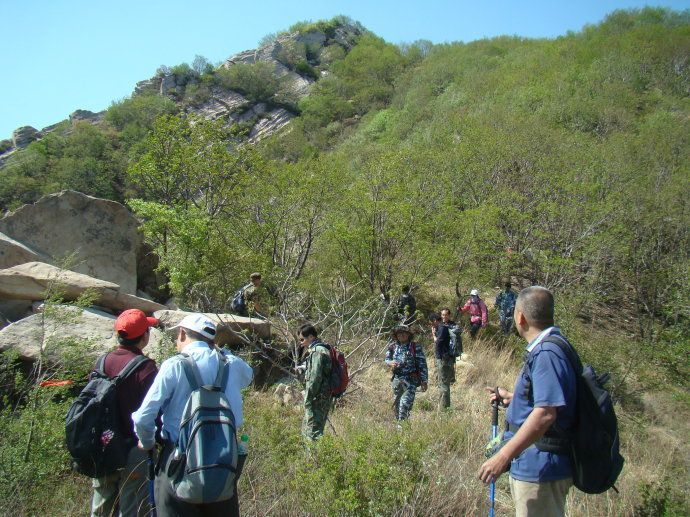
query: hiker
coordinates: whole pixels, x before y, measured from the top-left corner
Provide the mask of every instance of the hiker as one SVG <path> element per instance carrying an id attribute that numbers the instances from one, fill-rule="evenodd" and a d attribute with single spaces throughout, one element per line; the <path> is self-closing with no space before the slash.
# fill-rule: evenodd
<path id="1" fill-rule="evenodd" d="M 117 386 L 116 395 L 118 411 L 123 435 L 132 441 L 125 468 L 92 480 L 93 494 L 91 509 L 91 517 L 119 516 L 124 517 L 147 516 L 150 510 L 147 486 L 147 455 L 137 448 L 133 425 L 130 415 L 140 406 L 157 373 L 156 363 L 150 359 L 139 366 Z M 143 350 L 149 342 L 150 328 L 159 325 L 158 319 L 148 317 L 139 309 L 130 309 L 121 313 L 115 321 L 115 328 L 117 335 L 118 347 L 106 356 L 103 368 L 106 375 L 111 378 L 117 376 L 131 360 L 144 355 Z"/>
<path id="2" fill-rule="evenodd" d="M 505 285 L 505 290 L 501 292 L 496 296 L 494 306 L 498 312 L 502 331 L 504 335 L 510 334 L 513 322 L 513 314 L 517 295 L 512 289 L 512 284 L 508 281 Z"/>
<path id="3" fill-rule="evenodd" d="M 478 474 L 481 481 L 488 484 L 495 480 L 510 466 L 510 486 L 518 517 L 563 516 L 566 494 L 573 483 L 570 456 L 541 450 L 550 439 L 552 446 L 559 438 L 553 427 L 558 426 L 567 433 L 574 423 L 576 396 L 576 373 L 562 348 L 549 340 L 549 336 L 561 336 L 559 327 L 554 326 L 554 297 L 548 289 L 536 285 L 520 291 L 515 308 L 515 323 L 518 334 L 528 343 L 525 364 L 512 393 L 502 388 L 488 388 L 492 401 L 497 399 L 503 406 L 508 406 L 506 418 L 508 426 L 503 438 L 508 440 L 501 449 L 481 466 Z M 529 381 L 525 372 L 529 372 Z"/>
<path id="4" fill-rule="evenodd" d="M 415 321 L 416 307 L 416 300 L 410 293 L 410 286 L 406 285 L 402 287 L 401 294 L 396 303 L 398 321 L 402 324 L 410 326 Z"/>
<path id="5" fill-rule="evenodd" d="M 466 303 L 462 308 L 459 307 L 456 309 L 460 312 L 470 312 L 470 336 L 474 339 L 480 328 L 486 326 L 488 319 L 488 313 L 487 308 L 483 300 L 479 297 L 479 293 L 477 289 L 473 289 L 470 293 L 470 297 Z"/>
<path id="6" fill-rule="evenodd" d="M 259 288 L 262 282 L 262 275 L 259 273 L 252 273 L 249 278 L 250 282 L 235 293 L 230 305 L 231 310 L 238 315 L 246 317 L 255 317 L 267 319 L 267 313 L 262 306 L 259 300 Z"/>
<path id="7" fill-rule="evenodd" d="M 450 408 L 450 387 L 455 381 L 455 356 L 450 354 L 451 342 L 451 338 L 449 325 L 443 321 L 443 317 L 435 313 L 429 314 L 429 321 L 432 327 L 432 334 L 434 338 L 435 350 L 435 364 L 439 389 L 439 394 L 438 407 L 443 409 Z M 447 318 L 450 323 L 450 311 L 447 309 L 441 312 L 447 312 Z"/>
<path id="8" fill-rule="evenodd" d="M 250 317 L 258 317 L 266 320 L 268 312 L 262 307 L 260 302 L 259 289 L 262 283 L 262 275 L 259 273 L 252 273 L 250 276 L 250 283 L 244 290 L 244 294 L 247 312 Z"/>
<path id="9" fill-rule="evenodd" d="M 394 397 L 393 407 L 396 419 L 400 421 L 407 420 L 413 405 L 417 388 L 423 392 L 427 390 L 428 382 L 428 367 L 422 346 L 412 341 L 413 333 L 409 327 L 404 325 L 399 325 L 394 328 L 391 335 L 393 342 L 389 345 L 385 363 L 392 371 L 392 386 Z"/>
<path id="10" fill-rule="evenodd" d="M 251 383 L 253 371 L 243 360 L 226 351 L 222 351 L 214 345 L 216 326 L 210 319 L 201 314 L 192 314 L 183 318 L 176 327 L 178 331 L 176 342 L 178 354 L 164 361 L 140 408 L 132 415 L 140 450 L 150 450 L 154 447 L 156 430 L 155 419 L 162 410 L 162 429 L 160 433 L 163 443 L 156 474 L 154 491 L 157 510 L 159 517 L 211 515 L 239 516 L 239 505 L 236 485 L 232 498 L 205 504 L 194 504 L 183 501 L 175 496 L 168 472 L 180 430 L 182 415 L 192 390 L 186 375 L 183 362 L 187 360 L 185 356 L 193 357 L 202 384 L 209 385 L 214 383 L 224 354 L 228 371 L 227 384 L 224 390 L 234 417 L 236 429 L 240 428 L 243 422 L 241 390 Z"/>
<path id="11" fill-rule="evenodd" d="M 332 400 L 330 381 L 331 372 L 333 367 L 328 347 L 318 337 L 316 329 L 311 324 L 303 324 L 298 331 L 298 338 L 303 347 L 306 347 L 306 357 L 304 363 L 297 370 L 304 372 L 305 387 L 304 410 L 305 410 L 302 427 L 302 436 L 308 440 L 315 440 L 323 435 L 324 430 Z"/>

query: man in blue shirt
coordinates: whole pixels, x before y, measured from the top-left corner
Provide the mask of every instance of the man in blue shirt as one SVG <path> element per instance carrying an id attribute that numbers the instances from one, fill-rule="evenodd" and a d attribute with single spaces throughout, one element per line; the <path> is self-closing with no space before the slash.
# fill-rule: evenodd
<path id="1" fill-rule="evenodd" d="M 162 363 L 160 370 L 139 409 L 132 414 L 135 432 L 139 440 L 139 448 L 147 451 L 155 445 L 156 417 L 162 410 L 162 428 L 161 435 L 165 443 L 159 462 L 160 468 L 156 475 L 154 490 L 158 517 L 214 516 L 239 517 L 239 506 L 237 493 L 230 499 L 207 504 L 191 504 L 175 498 L 170 481 L 164 468 L 178 438 L 180 423 L 184 409 L 192 391 L 183 368 L 184 354 L 191 356 L 196 362 L 203 384 L 213 384 L 218 371 L 219 360 L 214 343 L 216 325 L 203 314 L 193 314 L 185 317 L 175 328 L 179 329 L 176 342 L 178 354 Z M 225 351 L 229 371 L 227 387 L 225 391 L 234 416 L 238 430 L 243 422 L 241 390 L 251 382 L 253 371 L 243 360 Z"/>
<path id="2" fill-rule="evenodd" d="M 494 305 L 498 312 L 502 331 L 505 335 L 509 334 L 513 323 L 513 313 L 517 297 L 516 293 L 512 289 L 512 284 L 508 281 L 505 285 L 505 290 L 500 292 L 496 297 Z"/>
<path id="3" fill-rule="evenodd" d="M 515 324 L 519 335 L 528 342 L 525 364 L 512 393 L 504 389 L 487 388 L 492 393 L 491 400 L 498 399 L 504 406 L 508 406 L 507 419 L 509 428 L 503 436 L 508 440 L 498 452 L 481 466 L 478 477 L 485 483 L 491 483 L 510 467 L 510 486 L 516 508 L 516 517 L 549 517 L 564 516 L 565 499 L 572 482 L 571 464 L 568 455 L 545 451 L 547 440 L 559 440 L 559 435 L 552 426 L 556 425 L 567 431 L 574 423 L 576 396 L 576 375 L 566 355 L 558 345 L 549 341 L 550 336 L 560 335 L 559 327 L 554 326 L 554 301 L 552 293 L 543 287 L 533 286 L 520 291 L 515 309 Z"/>

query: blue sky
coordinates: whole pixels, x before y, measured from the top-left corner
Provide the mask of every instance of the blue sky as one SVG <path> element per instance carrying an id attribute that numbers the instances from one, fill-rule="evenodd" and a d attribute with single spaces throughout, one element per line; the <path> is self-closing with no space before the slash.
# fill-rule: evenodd
<path id="1" fill-rule="evenodd" d="M 28 124 L 39 129 L 67 118 L 75 109 L 104 110 L 112 102 L 130 96 L 137 81 L 151 77 L 162 63 L 171 66 L 192 61 L 197 54 L 217 63 L 243 50 L 255 48 L 263 35 L 286 29 L 297 21 L 327 19 L 341 13 L 361 22 L 365 27 L 392 43 L 427 39 L 433 42 L 467 41 L 507 34 L 528 37 L 555 37 L 602 20 L 605 15 L 616 9 L 659 5 L 681 10 L 690 8 L 690 0 L 663 0 L 659 3 L 639 2 L 632 0 L 549 0 L 439 1 L 377 0 L 338 2 L 327 0 L 264 0 L 260 2 L 221 0 L 200 0 L 196 3 L 179 0 L 123 0 L 112 2 L 77 0 L 34 0 L 27 2 L 0 0 L 0 43 L 3 73 L 0 82 L 0 139 L 10 138 L 13 130 Z"/>

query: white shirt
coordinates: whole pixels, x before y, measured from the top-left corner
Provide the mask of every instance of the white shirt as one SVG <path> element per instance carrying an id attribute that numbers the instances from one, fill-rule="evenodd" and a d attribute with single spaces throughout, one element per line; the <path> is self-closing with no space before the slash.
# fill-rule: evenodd
<path id="1" fill-rule="evenodd" d="M 191 392 L 182 363 L 185 358 L 179 354 L 161 363 L 161 367 L 140 408 L 132 414 L 135 433 L 145 448 L 152 448 L 155 442 L 155 420 L 162 409 L 163 437 L 175 443 L 178 437 L 180 423 L 184 409 Z M 225 391 L 235 418 L 237 429 L 243 424 L 242 401 L 241 390 L 250 384 L 253 374 L 251 367 L 238 357 L 225 351 L 228 362 L 229 373 L 227 386 Z M 204 384 L 212 384 L 215 380 L 218 370 L 218 359 L 216 354 L 205 342 L 197 341 L 186 345 L 182 351 L 194 359 Z"/>

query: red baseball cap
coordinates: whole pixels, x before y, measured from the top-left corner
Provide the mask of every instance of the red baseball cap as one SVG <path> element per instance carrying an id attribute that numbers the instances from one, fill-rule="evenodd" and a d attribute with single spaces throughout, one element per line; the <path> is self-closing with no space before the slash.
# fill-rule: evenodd
<path id="1" fill-rule="evenodd" d="M 138 309 L 129 309 L 120 314 L 115 323 L 115 328 L 119 336 L 126 339 L 133 339 L 142 336 L 148 328 L 159 325 L 159 320 L 151 317 L 147 317 L 144 312 Z"/>

